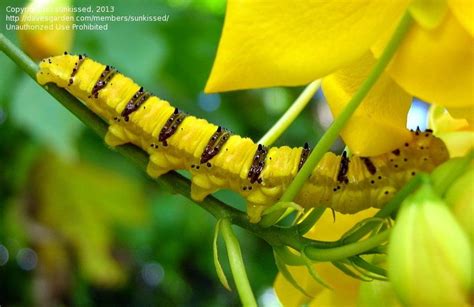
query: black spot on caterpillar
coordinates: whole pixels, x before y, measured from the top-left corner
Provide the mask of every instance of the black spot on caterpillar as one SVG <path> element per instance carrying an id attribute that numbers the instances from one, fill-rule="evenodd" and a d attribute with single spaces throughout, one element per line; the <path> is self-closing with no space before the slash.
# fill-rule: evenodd
<path id="1" fill-rule="evenodd" d="M 108 145 L 115 146 L 126 143 L 134 143 L 149 154 L 147 172 L 153 179 L 172 170 L 182 169 L 187 170 L 192 174 L 191 197 L 200 202 L 208 195 L 220 189 L 228 188 L 241 194 L 248 201 L 248 216 L 253 223 L 260 219 L 262 210 L 276 202 L 305 162 L 310 152 L 309 146 L 291 148 L 287 146 L 267 148 L 247 138 L 232 134 L 223 128 L 182 112 L 165 101 L 153 95 L 113 68 L 96 62 L 86 57 L 66 54 L 45 59 L 41 63 L 37 77 L 39 84 L 54 83 L 64 88 L 80 99 L 92 110 L 108 122 L 109 128 L 105 140 Z M 306 208 L 324 206 L 344 213 L 353 213 L 369 207 L 381 207 L 418 171 L 431 171 L 435 166 L 448 159 L 448 153 L 444 143 L 427 130 L 424 134 L 417 130 L 412 133 L 412 139 L 399 148 L 378 156 L 366 157 L 326 154 L 315 168 L 294 201 Z"/>

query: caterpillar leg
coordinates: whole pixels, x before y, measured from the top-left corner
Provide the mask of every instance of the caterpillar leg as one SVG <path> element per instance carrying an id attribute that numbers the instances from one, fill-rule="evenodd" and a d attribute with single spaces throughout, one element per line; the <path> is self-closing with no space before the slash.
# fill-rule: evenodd
<path id="1" fill-rule="evenodd" d="M 261 219 L 262 214 L 265 209 L 268 208 L 268 204 L 267 206 L 250 202 L 248 202 L 247 205 L 247 212 L 249 219 L 250 222 L 253 223 L 258 223 Z"/>
<path id="2" fill-rule="evenodd" d="M 147 165 L 146 171 L 149 176 L 153 178 L 157 178 L 164 174 L 169 172 L 169 171 L 173 169 L 167 168 L 163 168 L 157 165 L 151 161 L 149 161 L 149 163 Z"/>
<path id="3" fill-rule="evenodd" d="M 153 178 L 157 178 L 166 173 L 167 173 L 172 170 L 177 169 L 174 164 L 170 162 L 166 155 L 160 152 L 153 152 L 155 153 L 150 153 L 150 155 L 149 162 L 147 166 L 147 170 L 146 170 L 148 175 Z"/>
<path id="4" fill-rule="evenodd" d="M 124 131 L 124 128 L 116 124 L 114 124 L 109 126 L 108 131 L 106 134 L 105 139 L 106 144 L 112 147 L 122 145 L 129 142 L 127 137 Z"/>
<path id="5" fill-rule="evenodd" d="M 209 195 L 215 192 L 220 188 L 213 184 L 209 177 L 206 175 L 198 174 L 194 173 L 192 177 L 191 194 L 192 199 L 193 199 L 197 201 L 201 201 Z"/>

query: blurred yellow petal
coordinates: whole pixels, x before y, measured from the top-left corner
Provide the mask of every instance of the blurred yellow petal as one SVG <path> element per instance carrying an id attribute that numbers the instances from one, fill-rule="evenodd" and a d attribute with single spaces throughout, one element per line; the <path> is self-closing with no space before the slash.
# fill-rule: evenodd
<path id="1" fill-rule="evenodd" d="M 340 271 L 329 262 L 314 264 L 314 267 L 323 280 L 327 281 L 333 290 L 325 288 L 315 281 L 309 274 L 307 270 L 304 266 L 294 267 L 289 267 L 289 270 L 293 275 L 298 284 L 314 297 L 310 298 L 306 296 L 296 289 L 279 273 L 274 284 L 275 291 L 279 299 L 284 306 L 299 306 L 310 302 L 316 306 L 325 306 L 325 302 L 331 302 L 330 306 L 344 306 L 351 302 L 356 301 L 358 294 L 358 289 L 360 281 Z"/>
<path id="2" fill-rule="evenodd" d="M 311 300 L 311 298 L 305 295 L 291 284 L 285 278 L 280 272 L 276 278 L 274 284 L 274 290 L 283 306 L 288 307 L 296 306 L 300 306 L 309 303 Z M 323 289 L 309 274 L 307 270 L 304 266 L 300 266 L 296 267 L 287 267 L 299 285 L 309 293 L 313 295 L 317 295 Z"/>
<path id="3" fill-rule="evenodd" d="M 389 68 L 389 73 L 396 82 L 409 93 L 425 101 L 448 107 L 459 107 L 472 106 L 474 102 L 474 39 L 459 23 L 449 11 L 440 26 L 432 30 L 427 30 L 415 24 L 407 35 L 398 50 Z M 380 54 L 388 38 L 386 37 L 376 44 L 373 49 L 376 55 Z"/>
<path id="4" fill-rule="evenodd" d="M 430 29 L 435 28 L 441 22 L 447 11 L 447 5 L 445 0 L 415 0 L 410 6 L 409 10 L 411 14 L 418 24 L 425 28 Z"/>
<path id="5" fill-rule="evenodd" d="M 467 121 L 467 122 L 470 126 L 474 126 L 474 106 L 469 106 L 471 107 L 459 108 L 447 108 L 448 112 L 455 118 L 458 119 L 463 119 Z"/>
<path id="6" fill-rule="evenodd" d="M 465 154 L 474 149 L 474 132 L 473 128 L 466 119 L 455 118 L 444 108 L 437 106 L 431 106 L 429 113 L 429 124 L 436 135 L 444 141 L 449 151 L 450 157 L 464 156 Z M 455 111 L 454 113 L 460 113 L 456 115 L 459 115 L 468 113 L 473 110 L 471 109 L 458 110 L 460 109 L 450 109 L 450 112 Z"/>
<path id="7" fill-rule="evenodd" d="M 463 156 L 474 149 L 474 131 L 457 131 L 455 132 L 441 133 L 436 136 L 441 138 L 446 145 L 448 149 L 451 158 L 454 157 Z"/>
<path id="8" fill-rule="evenodd" d="M 346 232 L 351 228 L 358 222 L 366 218 L 374 216 L 378 211 L 378 209 L 371 208 L 352 214 L 342 214 L 338 212 L 335 212 L 335 220 L 333 214 L 328 208 L 314 226 L 305 236 L 314 240 L 321 240 L 332 241 L 337 240 Z"/>
<path id="9" fill-rule="evenodd" d="M 453 14 L 458 20 L 463 27 L 469 32 L 471 36 L 474 36 L 474 2 L 471 0 L 448 0 L 448 4 Z"/>
<path id="10" fill-rule="evenodd" d="M 469 124 L 466 119 L 462 119 L 452 117 L 448 111 L 444 108 L 439 106 L 432 106 L 429 111 L 429 125 L 435 134 L 446 132 L 456 131 L 469 129 Z"/>
<path id="11" fill-rule="evenodd" d="M 280 85 L 299 85 L 308 83 L 350 63 L 365 53 L 384 31 L 396 23 L 408 5 L 409 0 L 385 1 L 371 1 L 367 0 L 351 1 L 334 1 L 318 0 L 293 2 L 289 1 L 261 1 L 229 0 L 224 27 L 214 65 L 206 87 L 206 92 L 212 92 Z"/>
<path id="12" fill-rule="evenodd" d="M 332 290 L 325 288 L 313 299 L 310 306 L 346 306 L 353 305 L 357 298 L 360 281 L 347 275 L 339 270 L 327 261 L 326 263 L 316 264 L 314 267 L 323 279 L 333 288 Z"/>
<path id="13" fill-rule="evenodd" d="M 126 282 L 128 266 L 117 261 L 111 253 L 115 243 L 113 226 L 125 226 L 129 227 L 146 224 L 147 220 L 145 209 L 146 198 L 143 190 L 139 183 L 112 171 L 83 162 L 75 163 L 68 163 L 48 154 L 43 158 L 35 169 L 35 173 L 31 180 L 35 183 L 34 195 L 37 202 L 37 216 L 38 222 L 54 231 L 70 248 L 77 260 L 80 271 L 83 277 L 92 283 L 104 287 L 116 287 Z"/>
<path id="14" fill-rule="evenodd" d="M 19 25 L 29 28 L 18 31 L 19 40 L 23 50 L 33 58 L 39 60 L 54 55 L 60 54 L 71 49 L 74 33 L 72 29 L 73 19 L 73 14 L 69 12 L 61 12 L 62 9 L 71 7 L 70 0 L 33 0 L 28 4 L 27 9 L 21 16 Z M 52 18 L 58 20 L 47 20 L 47 18 Z"/>
<path id="15" fill-rule="evenodd" d="M 369 93 L 346 125 L 341 134 L 344 141 L 353 153 L 364 156 L 374 156 L 394 149 L 411 138 L 406 128 L 406 122 L 407 114 L 411 104 L 412 97 L 396 84 L 388 75 L 384 73 Z M 322 84 L 323 90 L 332 112 L 335 117 L 343 110 L 347 103 L 367 77 L 376 60 L 368 52 L 358 61 L 324 78 Z"/>

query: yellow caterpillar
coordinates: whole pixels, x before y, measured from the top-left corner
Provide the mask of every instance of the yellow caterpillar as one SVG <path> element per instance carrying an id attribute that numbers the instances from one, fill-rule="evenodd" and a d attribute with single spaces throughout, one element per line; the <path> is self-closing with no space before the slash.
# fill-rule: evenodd
<path id="1" fill-rule="evenodd" d="M 112 67 L 101 64 L 81 55 L 66 54 L 42 60 L 37 76 L 39 84 L 54 83 L 64 88 L 85 103 L 89 108 L 108 122 L 109 128 L 105 140 L 110 147 L 132 142 L 149 154 L 148 174 L 154 178 L 170 171 L 179 169 L 188 170 L 192 175 L 191 197 L 200 202 L 208 195 L 220 189 L 228 188 L 241 194 L 248 201 L 248 214 L 251 221 L 256 222 L 260 219 L 263 210 L 276 202 L 304 163 L 310 151 L 308 147 L 291 148 L 286 146 L 268 148 L 254 143 L 251 139 L 232 134 L 227 130 L 201 119 L 186 114 L 145 90 Z M 339 156 L 327 152 L 294 201 L 306 208 L 322 206 L 329 207 L 343 213 L 353 213 L 366 208 L 383 206 L 408 179 L 420 171 L 431 171 L 435 166 L 448 159 L 448 152 L 443 142 L 429 132 L 412 132 L 413 139 L 396 150 L 375 157 Z"/>

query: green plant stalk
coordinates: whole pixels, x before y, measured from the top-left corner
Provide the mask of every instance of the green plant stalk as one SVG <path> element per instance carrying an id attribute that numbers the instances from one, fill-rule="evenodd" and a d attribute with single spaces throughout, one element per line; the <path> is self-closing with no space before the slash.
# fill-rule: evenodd
<path id="1" fill-rule="evenodd" d="M 246 272 L 239 243 L 238 240 L 233 232 L 229 219 L 222 219 L 220 225 L 223 238 L 226 245 L 229 262 L 236 286 L 238 292 L 243 306 L 257 306 L 257 304 L 250 285 Z"/>
<path id="2" fill-rule="evenodd" d="M 377 247 L 388 240 L 390 232 L 390 230 L 386 230 L 365 240 L 345 245 L 344 246 L 327 249 L 323 249 L 317 248 L 311 246 L 307 246 L 304 250 L 307 257 L 314 261 L 335 261 L 340 260 L 354 256 Z"/>
<path id="3" fill-rule="evenodd" d="M 409 29 L 413 20 L 410 14 L 406 12 L 380 57 L 367 78 L 360 87 L 348 103 L 344 109 L 334 121 L 319 141 L 310 155 L 302 168 L 287 189 L 279 201 L 287 202 L 291 201 L 295 198 L 306 181 L 310 176 L 313 170 L 325 154 L 330 148 L 339 135 L 341 131 L 359 106 L 370 90 L 377 81 L 389 63 Z M 263 226 L 269 226 L 275 223 L 285 211 L 278 211 L 263 217 L 261 224 Z"/>
<path id="4" fill-rule="evenodd" d="M 291 124 L 306 106 L 317 91 L 321 84 L 321 79 L 314 81 L 307 86 L 296 100 L 292 104 L 288 110 L 283 115 L 273 126 L 257 143 L 267 146 L 272 145 Z"/>

